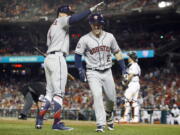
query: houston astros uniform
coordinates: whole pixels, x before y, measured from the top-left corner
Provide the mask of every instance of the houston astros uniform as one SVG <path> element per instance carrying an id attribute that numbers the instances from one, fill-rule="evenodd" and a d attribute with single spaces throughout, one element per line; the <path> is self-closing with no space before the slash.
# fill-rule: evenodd
<path id="1" fill-rule="evenodd" d="M 57 18 L 51 26 L 48 32 L 47 37 L 47 44 L 48 48 L 47 53 L 48 54 L 44 61 L 45 65 L 45 69 L 47 84 L 47 92 L 46 97 L 50 102 L 55 93 L 59 95 L 59 96 L 63 97 L 66 83 L 67 79 L 67 68 L 66 61 L 64 55 L 67 55 L 69 52 L 69 36 L 68 29 L 69 25 L 68 22 L 69 16 L 65 16 L 67 17 L 63 17 Z"/>
<path id="2" fill-rule="evenodd" d="M 36 121 L 36 128 L 38 129 L 42 128 L 43 120 L 44 116 L 51 104 L 52 100 L 54 104 L 54 122 L 52 128 L 52 129 L 61 130 L 71 130 L 74 128 L 66 127 L 61 121 L 61 111 L 63 103 L 63 98 L 65 91 L 65 87 L 67 80 L 67 67 L 66 60 L 64 56 L 68 54 L 69 52 L 69 25 L 71 25 L 81 20 L 89 15 L 92 11 L 96 10 L 98 6 L 102 5 L 104 3 L 99 3 L 93 7 L 88 10 L 82 12 L 78 14 L 72 14 L 75 13 L 71 10 L 70 6 L 66 5 L 59 7 L 57 11 L 57 17 L 49 29 L 47 36 L 47 44 L 48 48 L 47 53 L 47 57 L 45 58 L 44 65 L 47 84 L 46 89 L 46 94 L 44 103 L 41 108 L 40 111 L 37 116 Z"/>
<path id="3" fill-rule="evenodd" d="M 129 68 L 128 66 L 127 71 L 128 75 L 133 75 L 131 79 L 129 81 L 127 89 L 125 91 L 124 95 L 126 100 L 125 102 L 125 106 L 124 121 L 128 121 L 130 108 L 130 103 L 132 103 L 132 107 L 134 107 L 134 118 L 132 122 L 139 122 L 139 105 L 137 101 L 140 88 L 139 77 L 141 75 L 141 71 L 140 67 L 136 61 L 136 59 L 135 59 L 129 63 Z M 129 59 L 134 59 L 130 57 L 132 56 L 131 55 L 129 55 Z"/>
<path id="4" fill-rule="evenodd" d="M 93 95 L 94 101 L 94 106 L 96 117 L 97 125 L 106 125 L 106 114 L 105 110 L 108 111 L 113 111 L 114 104 L 116 99 L 115 84 L 113 78 L 111 69 L 112 63 L 112 53 L 114 53 L 120 51 L 120 49 L 113 35 L 112 34 L 105 31 L 102 31 L 102 35 L 98 38 L 91 32 L 80 38 L 76 48 L 75 53 L 85 56 L 86 68 L 87 69 L 86 73 L 88 82 Z M 103 91 L 104 91 L 106 103 L 106 108 L 104 108 L 103 101 Z"/>

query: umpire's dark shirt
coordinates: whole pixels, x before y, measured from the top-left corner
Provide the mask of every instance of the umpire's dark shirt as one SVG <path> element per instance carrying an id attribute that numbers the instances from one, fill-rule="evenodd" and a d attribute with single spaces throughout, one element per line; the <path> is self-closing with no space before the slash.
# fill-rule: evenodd
<path id="1" fill-rule="evenodd" d="M 27 84 L 26 84 L 21 87 L 19 88 L 21 89 L 19 89 L 21 93 L 25 96 L 27 93 L 27 92 L 31 92 L 34 96 L 35 95 L 39 97 L 41 94 L 44 95 L 45 95 L 46 91 L 45 84 L 44 82 L 31 82 Z"/>

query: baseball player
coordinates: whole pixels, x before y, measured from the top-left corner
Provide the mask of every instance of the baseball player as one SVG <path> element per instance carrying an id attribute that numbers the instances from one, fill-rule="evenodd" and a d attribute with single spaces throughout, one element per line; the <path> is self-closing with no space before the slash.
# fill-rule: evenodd
<path id="1" fill-rule="evenodd" d="M 113 78 L 111 69 L 112 65 L 112 53 L 114 54 L 119 63 L 123 73 L 125 72 L 125 66 L 122 54 L 120 49 L 113 34 L 107 32 L 102 29 L 103 26 L 105 22 L 104 23 L 104 18 L 102 14 L 96 13 L 95 14 L 91 14 L 89 18 L 89 23 L 91 27 L 92 30 L 87 34 L 80 38 L 80 39 L 75 50 L 75 60 L 76 66 L 79 72 L 80 80 L 84 82 L 88 81 L 88 83 L 92 92 L 93 97 L 94 101 L 94 105 L 97 127 L 96 132 L 104 132 L 104 128 L 107 121 L 107 125 L 109 130 L 113 130 L 114 129 L 113 120 L 113 111 L 116 100 L 116 96 L 115 85 Z M 86 64 L 86 75 L 84 69 L 82 65 L 82 55 L 84 55 Z M 106 104 L 106 108 L 104 107 L 103 100 L 103 91 L 105 95 Z M 87 74 L 87 79 L 86 77 Z"/>
<path id="2" fill-rule="evenodd" d="M 128 66 L 126 73 L 127 71 L 127 76 L 125 77 L 125 81 L 124 83 L 127 87 L 124 94 L 125 98 L 125 109 L 124 116 L 121 120 L 120 122 L 127 122 L 129 118 L 129 115 L 128 117 L 131 108 L 131 104 L 134 109 L 134 118 L 130 121 L 135 123 L 139 122 L 139 108 L 140 108 L 139 104 L 137 100 L 140 88 L 139 79 L 140 73 L 141 75 L 141 71 L 140 67 L 137 62 L 138 60 L 137 56 L 135 52 L 130 52 L 129 54 L 128 52 L 129 59 L 128 57 L 129 68 Z"/>
<path id="3" fill-rule="evenodd" d="M 62 106 L 63 104 L 63 99 L 65 91 L 65 87 L 67 79 L 67 67 L 65 57 L 69 52 L 69 26 L 74 24 L 86 17 L 92 12 L 96 10 L 99 7 L 103 5 L 103 2 L 100 3 L 81 13 L 77 14 L 72 14 L 74 13 L 71 9 L 71 7 L 67 5 L 59 7 L 57 11 L 57 17 L 54 21 L 52 25 L 50 27 L 47 34 L 47 44 L 48 48 L 47 53 L 47 57 L 45 58 L 44 65 L 47 85 L 46 88 L 46 92 L 45 101 L 40 110 L 39 114 L 37 115 L 36 122 L 36 126 L 34 126 L 38 129 L 41 129 L 42 127 L 43 122 L 43 118 L 45 114 L 50 106 L 52 101 L 53 101 L 54 105 L 54 122 L 52 126 L 52 129 L 59 130 L 71 130 L 74 128 L 67 127 L 62 123 L 60 119 Z"/>
<path id="4" fill-rule="evenodd" d="M 27 115 L 31 108 L 33 104 L 33 102 L 35 102 L 37 106 L 38 110 L 39 108 L 38 104 L 39 98 L 44 96 L 46 91 L 45 90 L 45 83 L 43 82 L 31 82 L 21 87 L 20 88 L 20 92 L 23 94 L 24 98 L 24 106 L 21 112 L 18 117 L 18 119 L 25 120 L 27 119 Z"/>
<path id="5" fill-rule="evenodd" d="M 174 104 L 172 109 L 171 112 L 173 118 L 173 122 L 172 122 L 174 125 L 174 122 L 177 122 L 178 125 L 180 125 L 180 111 L 177 105 L 175 104 Z"/>

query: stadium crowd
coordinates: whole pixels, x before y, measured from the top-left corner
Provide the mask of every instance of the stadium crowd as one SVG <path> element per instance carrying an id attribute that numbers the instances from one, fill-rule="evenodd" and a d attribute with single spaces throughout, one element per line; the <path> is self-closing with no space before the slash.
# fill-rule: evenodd
<path id="1" fill-rule="evenodd" d="M 163 110 L 163 109 L 168 106 L 170 110 L 173 106 L 175 103 L 179 108 L 180 106 L 180 74 L 178 73 L 176 68 L 175 68 L 172 63 L 171 67 L 165 68 L 152 68 L 147 71 L 142 75 L 141 80 L 141 87 L 139 99 L 139 103 L 141 104 L 141 109 L 159 110 Z M 66 89 L 66 94 L 64 101 L 64 110 L 68 110 L 73 112 L 72 113 L 80 113 L 83 117 L 83 119 L 87 119 L 90 117 L 87 117 L 87 112 L 91 112 L 93 110 L 92 108 L 93 102 L 91 92 L 89 89 L 88 85 L 86 83 L 82 83 L 78 80 L 74 80 L 76 81 L 68 81 Z M 0 86 L 0 110 L 8 110 L 8 112 L 10 112 L 14 109 L 20 110 L 23 106 L 23 98 L 22 94 L 20 94 L 19 90 L 19 86 L 26 82 L 27 81 L 18 81 L 18 82 L 14 80 L 6 81 L 2 79 Z M 121 110 L 122 108 L 122 100 L 123 94 L 124 92 L 120 83 L 121 81 L 118 76 L 114 76 L 115 78 L 117 94 L 117 110 Z M 32 108 L 34 111 L 36 108 L 35 104 Z M 75 114 L 74 115 L 74 119 L 77 119 Z"/>
<path id="2" fill-rule="evenodd" d="M 120 45 L 121 49 L 126 51 L 130 50 L 145 49 L 156 49 L 159 47 L 169 43 L 177 39 L 178 34 L 179 36 L 179 31 L 174 31 L 164 32 L 160 31 L 148 32 L 142 31 L 144 32 L 136 32 L 130 29 L 120 30 L 115 29 L 115 26 L 114 28 L 110 28 L 112 32 L 115 36 L 119 45 Z M 35 47 L 35 46 L 39 48 L 44 51 L 46 50 L 46 39 L 44 35 L 42 33 L 40 36 L 35 34 L 37 36 L 30 36 L 29 33 L 24 33 L 23 31 L 20 35 L 18 32 L 7 33 L 9 32 L 5 33 L 2 32 L 0 37 L 0 41 L 1 47 L 0 52 L 1 56 L 16 55 L 24 56 L 33 55 L 40 55 L 32 48 Z M 74 49 L 80 37 L 73 37 L 73 34 L 71 34 L 71 47 Z M 70 52 L 73 53 L 73 51 Z"/>
<path id="3" fill-rule="evenodd" d="M 77 10 L 81 10 L 85 7 L 87 7 L 87 8 L 96 3 L 102 1 L 100 0 L 93 1 L 87 0 L 75 0 L 77 1 L 69 0 L 68 1 L 66 0 L 40 0 L 11 0 L 5 1 L 1 0 L 0 2 L 1 8 L 0 17 L 0 21 L 6 20 L 9 21 L 17 21 L 21 19 L 24 20 L 29 20 L 29 19 L 38 21 L 41 17 L 47 16 L 46 17 L 52 16 L 56 10 L 58 6 L 65 3 L 70 5 Z M 108 4 L 108 13 L 110 13 L 112 9 L 112 11 L 114 14 L 116 10 L 117 13 L 123 13 L 131 11 L 130 9 L 143 8 L 150 10 L 153 8 L 157 9 L 159 0 L 132 0 L 134 1 L 128 0 L 106 0 L 106 1 Z"/>

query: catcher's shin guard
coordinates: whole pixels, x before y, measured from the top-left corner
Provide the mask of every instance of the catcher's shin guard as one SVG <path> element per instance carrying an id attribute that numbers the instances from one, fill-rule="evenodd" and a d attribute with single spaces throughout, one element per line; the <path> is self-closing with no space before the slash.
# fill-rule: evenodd
<path id="1" fill-rule="evenodd" d="M 124 114 L 123 118 L 124 122 L 128 122 L 129 120 L 130 107 L 130 103 L 127 101 L 126 101 L 124 106 L 125 108 Z"/>
<path id="2" fill-rule="evenodd" d="M 132 106 L 134 108 L 134 112 L 132 113 L 134 113 L 133 122 L 139 122 L 139 111 L 140 107 L 137 101 L 133 101 Z"/>

